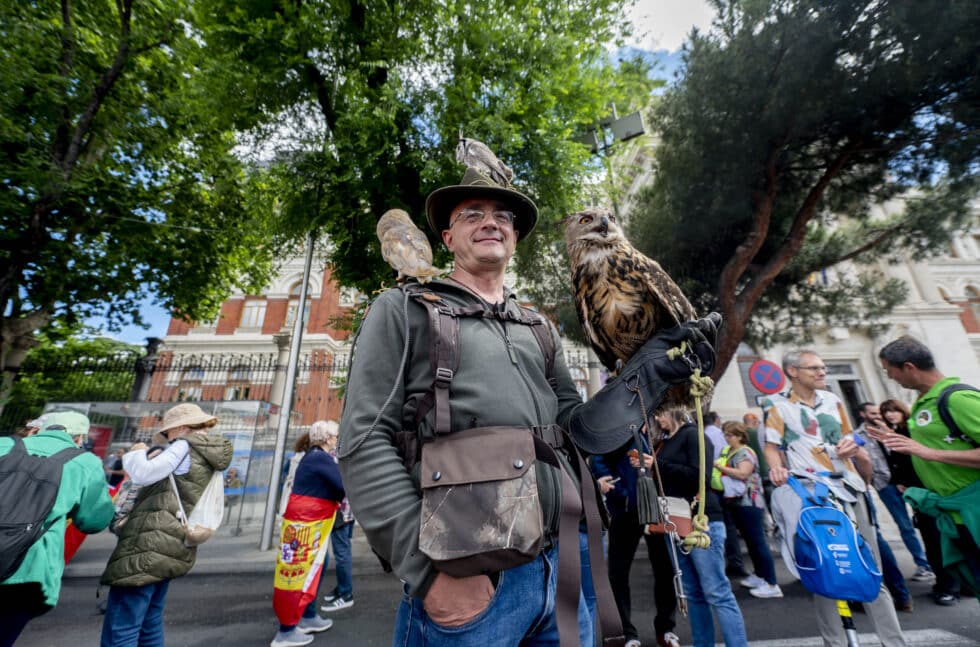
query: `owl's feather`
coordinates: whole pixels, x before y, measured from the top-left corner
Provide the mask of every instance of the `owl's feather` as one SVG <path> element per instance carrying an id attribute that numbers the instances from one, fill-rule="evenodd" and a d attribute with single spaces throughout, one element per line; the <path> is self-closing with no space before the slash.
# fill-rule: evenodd
<path id="1" fill-rule="evenodd" d="M 431 247 L 425 235 L 414 223 L 406 212 L 400 209 L 391 209 L 380 218 L 376 230 L 381 246 L 382 256 L 389 265 L 398 272 L 399 282 L 408 276 L 417 278 L 420 283 L 426 283 L 443 272 L 432 266 L 432 252 Z"/>
<path id="2" fill-rule="evenodd" d="M 467 167 L 474 168 L 486 175 L 497 184 L 505 187 L 509 186 L 513 177 L 513 171 L 505 164 L 483 143 L 477 140 L 460 137 L 456 152 L 456 160 Z"/>
<path id="3" fill-rule="evenodd" d="M 601 361 L 609 370 L 614 371 L 618 360 L 625 362 L 656 332 L 696 318 L 695 311 L 681 290 L 659 264 L 634 248 L 625 237 L 613 214 L 604 209 L 593 209 L 570 215 L 566 220 L 566 243 L 572 270 L 576 307 L 580 322 L 590 343 Z"/>

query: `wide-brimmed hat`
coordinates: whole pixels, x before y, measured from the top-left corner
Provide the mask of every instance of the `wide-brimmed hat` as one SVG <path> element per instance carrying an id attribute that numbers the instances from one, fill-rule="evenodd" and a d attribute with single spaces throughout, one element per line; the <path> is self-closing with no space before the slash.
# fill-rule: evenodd
<path id="1" fill-rule="evenodd" d="M 217 418 L 213 415 L 207 414 L 198 406 L 193 404 L 184 403 L 176 406 L 170 409 L 164 414 L 162 426 L 159 431 L 164 432 L 176 428 L 184 426 L 191 426 L 217 422 Z"/>
<path id="2" fill-rule="evenodd" d="M 72 436 L 80 436 L 87 437 L 89 430 L 90 422 L 87 416 L 81 413 L 73 411 L 64 411 L 60 412 L 48 413 L 41 417 L 42 424 L 41 431 L 50 430 L 59 430 L 64 431 Z"/>
<path id="3" fill-rule="evenodd" d="M 535 226 L 538 216 L 537 207 L 530 198 L 511 188 L 501 186 L 475 168 L 469 167 L 458 185 L 443 187 L 432 192 L 427 198 L 425 208 L 428 222 L 433 231 L 438 234 L 449 227 L 449 221 L 452 210 L 462 201 L 467 199 L 486 198 L 502 202 L 514 211 L 516 218 L 514 225 L 517 232 L 517 241 L 522 240 Z"/>

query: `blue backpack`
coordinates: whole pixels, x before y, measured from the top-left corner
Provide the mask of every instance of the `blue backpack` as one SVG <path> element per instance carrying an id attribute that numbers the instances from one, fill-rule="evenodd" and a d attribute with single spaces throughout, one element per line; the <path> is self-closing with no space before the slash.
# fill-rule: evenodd
<path id="1" fill-rule="evenodd" d="M 812 494 L 795 477 L 789 476 L 788 483 L 801 498 L 803 503 L 794 541 L 794 559 L 801 581 L 805 588 L 813 593 L 833 599 L 861 602 L 871 602 L 878 598 L 882 577 L 871 550 L 847 515 L 830 502 L 828 486 L 816 481 Z"/>

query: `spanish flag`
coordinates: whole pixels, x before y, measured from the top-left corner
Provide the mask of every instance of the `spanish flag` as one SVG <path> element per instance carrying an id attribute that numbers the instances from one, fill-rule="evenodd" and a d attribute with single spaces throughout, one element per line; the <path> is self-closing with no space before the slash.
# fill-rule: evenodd
<path id="1" fill-rule="evenodd" d="M 281 625 L 292 626 L 298 624 L 305 607 L 315 598 L 328 544 L 328 540 L 339 504 L 335 502 L 303 495 L 291 494 L 283 519 L 274 583 L 273 607 Z"/>

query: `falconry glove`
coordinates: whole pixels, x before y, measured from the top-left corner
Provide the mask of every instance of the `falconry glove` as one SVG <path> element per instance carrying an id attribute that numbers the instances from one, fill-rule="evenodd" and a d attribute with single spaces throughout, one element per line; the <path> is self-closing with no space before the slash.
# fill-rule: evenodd
<path id="1" fill-rule="evenodd" d="M 584 451 L 591 454 L 607 454 L 633 440 L 635 431 L 640 429 L 659 406 L 670 386 L 684 383 L 699 367 L 703 375 L 711 371 L 715 362 L 714 345 L 721 316 L 712 312 L 707 317 L 656 333 L 633 355 L 616 377 L 612 379 L 591 399 L 576 408 L 569 422 L 569 430 L 576 444 Z M 683 351 L 672 357 L 667 356 L 669 350 L 683 347 Z"/>

